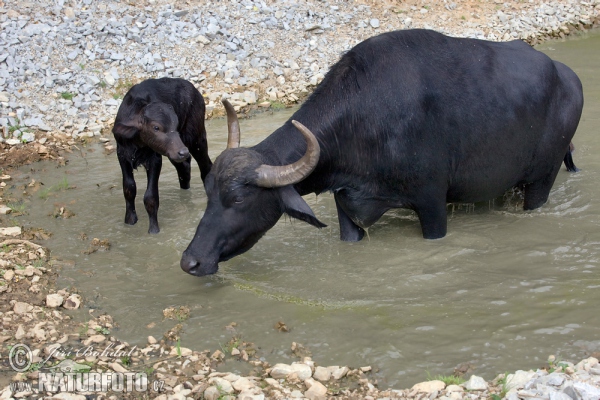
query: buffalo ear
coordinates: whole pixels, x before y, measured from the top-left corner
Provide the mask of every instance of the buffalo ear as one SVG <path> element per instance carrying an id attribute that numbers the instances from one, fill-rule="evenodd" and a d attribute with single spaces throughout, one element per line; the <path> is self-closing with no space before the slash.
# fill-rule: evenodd
<path id="1" fill-rule="evenodd" d="M 112 129 L 114 135 L 124 139 L 132 139 L 136 135 L 139 130 L 138 124 L 130 122 L 125 123 L 116 123 L 113 127 L 113 131 Z"/>
<path id="2" fill-rule="evenodd" d="M 294 186 L 288 185 L 283 187 L 279 188 L 280 195 L 285 213 L 292 217 L 308 223 L 318 228 L 322 228 L 327 226 L 318 220 L 309 206 L 293 187 Z"/>

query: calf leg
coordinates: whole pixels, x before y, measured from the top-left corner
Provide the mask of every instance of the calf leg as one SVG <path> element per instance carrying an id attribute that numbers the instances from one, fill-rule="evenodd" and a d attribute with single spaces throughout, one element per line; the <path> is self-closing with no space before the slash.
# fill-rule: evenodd
<path id="1" fill-rule="evenodd" d="M 423 196 L 424 201 L 416 205 L 414 208 L 419 218 L 422 229 L 423 237 L 426 239 L 436 239 L 444 237 L 447 232 L 447 219 L 446 200 L 445 196 L 437 196 L 433 197 Z"/>
<path id="2" fill-rule="evenodd" d="M 174 162 L 170 160 L 174 166 L 177 172 L 180 186 L 181 189 L 190 189 L 191 167 L 191 157 L 187 157 L 189 158 L 180 163 Z"/>
<path id="3" fill-rule="evenodd" d="M 204 183 L 204 181 L 206 176 L 209 172 L 211 168 L 212 163 L 208 155 L 208 150 L 206 138 L 205 133 L 204 136 L 200 135 L 196 138 L 192 145 L 188 147 L 191 154 L 196 161 L 199 166 L 201 174 L 201 178 Z"/>
<path id="4" fill-rule="evenodd" d="M 532 182 L 532 183 L 525 185 L 524 192 L 524 210 L 532 210 L 540 207 L 545 204 L 549 196 L 549 194 L 562 163 L 558 162 L 551 172 L 540 180 Z"/>
<path id="5" fill-rule="evenodd" d="M 162 164 L 162 156 L 156 154 L 149 159 L 150 160 L 146 163 L 147 181 L 147 188 L 144 197 L 144 204 L 149 217 L 149 228 L 148 233 L 154 234 L 160 231 L 157 219 L 157 215 L 159 204 L 158 182 Z"/>
<path id="6" fill-rule="evenodd" d="M 135 199 L 137 190 L 131 163 L 126 160 L 124 156 L 118 155 L 118 158 L 122 173 L 122 178 L 123 192 L 126 204 L 126 210 L 124 222 L 130 225 L 134 225 L 138 220 L 135 208 Z"/>
<path id="7" fill-rule="evenodd" d="M 340 228 L 340 239 L 343 241 L 355 242 L 359 241 L 363 238 L 364 234 L 364 229 L 355 224 L 342 208 L 339 203 L 336 193 L 334 195 Z"/>

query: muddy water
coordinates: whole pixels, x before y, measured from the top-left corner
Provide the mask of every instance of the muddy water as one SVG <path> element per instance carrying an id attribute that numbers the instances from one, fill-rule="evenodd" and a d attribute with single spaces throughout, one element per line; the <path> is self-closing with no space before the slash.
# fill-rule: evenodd
<path id="1" fill-rule="evenodd" d="M 294 340 L 307 346 L 319 364 L 380 367 L 382 385 L 407 385 L 427 379 L 427 375 L 450 374 L 458 363 L 472 363 L 476 374 L 492 379 L 497 372 L 541 366 L 549 354 L 576 359 L 600 349 L 600 157 L 600 70 L 600 34 L 542 46 L 541 50 L 573 67 L 584 83 L 586 102 L 583 118 L 574 140 L 576 146 L 575 163 L 583 170 L 575 175 L 561 170 L 546 206 L 532 212 L 524 212 L 497 201 L 453 210 L 446 239 L 425 241 L 413 212 L 402 210 L 387 213 L 369 232 L 370 238 L 354 244 L 340 242 L 333 196 L 307 196 L 308 203 L 328 228 L 319 230 L 298 221 L 282 219 L 251 251 L 222 264 L 216 277 L 195 278 L 180 271 L 179 258 L 193 235 L 207 202 L 196 169 L 190 191 L 179 190 L 174 169 L 165 162 L 160 182 L 160 235 L 147 235 L 148 219 L 141 200 L 145 183 L 144 170 L 137 171 L 139 223 L 134 227 L 123 225 L 124 205 L 120 185 L 120 173 L 115 155 L 105 156 L 99 147 L 81 157 L 73 157 L 67 167 L 57 169 L 48 164 L 36 177 L 48 187 L 66 178 L 75 189 L 51 191 L 45 200 L 34 195 L 26 225 L 41 226 L 55 233 L 49 244 L 63 261 L 61 284 L 76 286 L 90 298 L 87 306 L 111 313 L 120 324 L 118 335 L 133 344 L 144 344 L 147 334 L 159 335 L 174 324 L 162 319 L 162 310 L 169 306 L 188 305 L 192 315 L 184 324 L 181 346 L 214 349 L 232 338 L 225 326 L 236 321 L 238 334 L 260 346 L 270 362 L 291 362 L 289 347 Z M 284 122 L 291 110 L 242 121 L 243 145 L 253 145 Z M 208 121 L 212 159 L 225 147 L 225 121 Z M 80 233 L 111 241 L 111 251 L 84 254 L 90 240 L 81 240 Z M 65 220 L 48 216 L 56 206 L 65 206 L 77 215 Z M 273 328 L 280 320 L 291 330 L 284 334 Z"/>

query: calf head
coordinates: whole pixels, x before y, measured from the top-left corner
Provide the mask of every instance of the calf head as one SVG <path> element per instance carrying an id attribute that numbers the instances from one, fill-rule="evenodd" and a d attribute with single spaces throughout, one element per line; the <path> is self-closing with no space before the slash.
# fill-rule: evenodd
<path id="1" fill-rule="evenodd" d="M 311 173 L 319 159 L 319 145 L 314 135 L 300 123 L 292 121 L 308 141 L 305 155 L 299 160 L 291 164 L 282 166 L 272 166 L 264 164 L 262 155 L 251 149 L 239 148 L 239 127 L 235 113 L 229 103 L 224 101 L 228 115 L 229 136 L 228 147 L 216 160 L 205 181 L 205 185 L 208 201 L 206 210 L 193 239 L 183 254 L 180 265 L 183 270 L 193 275 L 202 276 L 217 272 L 219 262 L 227 260 L 248 250 L 277 222 L 283 213 L 299 219 L 319 228 L 326 226 L 317 219 L 310 208 L 293 186 Z"/>
<path id="2" fill-rule="evenodd" d="M 189 150 L 183 143 L 177 129 L 179 122 L 178 118 L 172 106 L 168 104 L 160 102 L 151 102 L 143 107 L 138 114 L 134 114 L 130 117 L 115 124 L 113 128 L 113 133 L 117 139 L 129 140 L 133 140 L 138 144 L 146 145 L 156 152 L 167 157 L 174 162 L 181 162 L 189 158 Z"/>

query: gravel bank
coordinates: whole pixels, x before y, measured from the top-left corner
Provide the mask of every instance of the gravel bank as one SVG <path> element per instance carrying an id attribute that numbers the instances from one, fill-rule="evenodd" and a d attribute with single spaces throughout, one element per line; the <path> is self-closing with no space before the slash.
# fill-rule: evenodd
<path id="1" fill-rule="evenodd" d="M 296 103 L 312 90 L 341 53 L 368 37 L 390 30 L 409 28 L 432 28 L 451 35 L 496 40 L 522 39 L 535 43 L 549 37 L 562 37 L 599 24 L 600 1 L 527 2 L 478 1 L 338 2 L 316 1 L 256 2 L 248 0 L 236 2 L 204 2 L 149 0 L 137 2 L 41 0 L 34 2 L 7 2 L 0 11 L 0 122 L 2 133 L 0 141 L 12 145 L 48 138 L 48 143 L 69 141 L 81 137 L 108 135 L 121 98 L 132 84 L 150 77 L 180 77 L 193 81 L 206 98 L 208 115 L 221 112 L 220 98 L 229 98 L 238 111 L 256 107 Z"/>
<path id="2" fill-rule="evenodd" d="M 572 34 L 600 24 L 600 3 L 596 0 L 543 3 L 458 1 L 358 2 L 193 2 L 156 0 L 120 2 L 103 0 L 0 2 L 0 213 L 19 212 L 3 206 L 4 186 L 12 184 L 6 168 L 48 157 L 59 162 L 82 141 L 100 137 L 109 153 L 115 148 L 109 131 L 121 99 L 132 83 L 151 77 L 180 77 L 193 81 L 206 98 L 208 115 L 221 115 L 220 98 L 228 97 L 240 113 L 297 103 L 316 86 L 341 53 L 366 38 L 389 30 L 407 28 L 432 28 L 451 35 L 499 40 L 524 39 L 531 43 Z M 165 310 L 165 318 L 174 318 L 172 329 L 159 339 L 149 337 L 146 348 L 132 348 L 110 333 L 116 322 L 109 316 L 90 316 L 83 324 L 69 316 L 85 303 L 85 295 L 56 289 L 49 251 L 30 241 L 43 239 L 47 232 L 17 230 L 1 218 L 0 245 L 3 251 L 0 267 L 1 320 L 0 399 L 45 397 L 82 399 L 94 393 L 55 393 L 18 390 L 7 381 L 38 385 L 40 373 L 33 368 L 17 375 L 8 365 L 9 347 L 24 342 L 32 348 L 37 363 L 48 360 L 44 367 L 58 366 L 67 361 L 87 366 L 91 371 L 144 372 L 148 382 L 162 382 L 160 390 L 141 393 L 107 393 L 103 398 L 223 399 L 306 398 L 354 398 L 487 399 L 491 398 L 600 399 L 600 366 L 593 356 L 576 364 L 552 360 L 540 371 L 522 371 L 487 382 L 474 375 L 459 386 L 431 380 L 403 390 L 378 389 L 373 366 L 322 366 L 303 353 L 301 344 L 293 344 L 290 352 L 297 356 L 297 363 L 269 365 L 252 344 L 233 338 L 223 349 L 199 351 L 178 347 L 179 319 L 185 318 L 185 310 Z M 84 354 L 69 357 L 52 350 L 89 348 L 117 349 L 128 357 Z M 247 364 L 247 376 L 218 371 L 227 360 Z"/>

